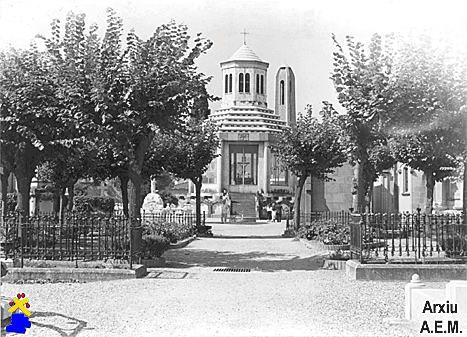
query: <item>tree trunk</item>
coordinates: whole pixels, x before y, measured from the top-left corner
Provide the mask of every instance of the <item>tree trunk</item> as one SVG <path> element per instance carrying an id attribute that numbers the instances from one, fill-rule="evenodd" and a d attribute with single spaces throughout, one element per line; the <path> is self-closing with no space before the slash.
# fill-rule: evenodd
<path id="1" fill-rule="evenodd" d="M 399 193 L 398 178 L 397 165 L 396 163 L 393 169 L 394 173 L 393 186 L 393 213 L 399 213 Z"/>
<path id="2" fill-rule="evenodd" d="M 34 175 L 34 171 L 33 173 L 28 175 L 23 173 L 24 174 L 15 174 L 18 186 L 17 205 L 17 210 L 21 216 L 21 222 L 25 221 L 25 217 L 29 217 L 30 207 L 29 203 L 30 191 L 30 187 L 32 179 Z"/>
<path id="3" fill-rule="evenodd" d="M 353 196 L 353 200 L 352 207 L 354 213 L 363 213 L 365 210 L 365 196 L 366 192 L 364 187 L 363 176 L 364 165 L 366 164 L 366 160 L 362 159 L 355 164 L 354 171 L 354 191 L 352 192 Z"/>
<path id="4" fill-rule="evenodd" d="M 192 180 L 195 186 L 196 204 L 196 226 L 199 227 L 201 226 L 201 194 L 202 180 L 202 176 Z"/>
<path id="5" fill-rule="evenodd" d="M 297 188 L 295 192 L 294 216 L 294 230 L 297 232 L 300 227 L 300 219 L 301 199 L 302 192 L 306 181 L 307 176 L 300 176 L 298 181 Z"/>
<path id="6" fill-rule="evenodd" d="M 433 206 L 433 195 L 435 182 L 433 172 L 429 171 L 425 171 L 426 179 L 426 193 L 427 191 L 426 200 L 425 213 L 430 215 L 432 214 Z"/>
<path id="7" fill-rule="evenodd" d="M 142 179 L 141 174 L 132 173 L 128 183 L 128 196 L 129 206 L 128 208 L 129 212 L 129 216 L 132 220 L 132 222 L 137 219 L 141 219 L 141 208 L 142 204 L 141 199 L 141 181 Z"/>
<path id="8" fill-rule="evenodd" d="M 70 213 L 73 209 L 74 203 L 74 183 L 68 186 L 68 203 L 67 208 Z"/>
<path id="9" fill-rule="evenodd" d="M 310 181 L 310 213 L 314 211 L 313 206 L 314 199 L 313 192 L 313 178 L 311 178 Z"/>
<path id="10" fill-rule="evenodd" d="M 65 212 L 65 195 L 66 187 L 60 187 L 59 190 L 59 201 L 60 199 L 59 214 L 60 224 L 64 224 L 63 223 Z"/>
<path id="11" fill-rule="evenodd" d="M 141 219 L 141 215 L 142 197 L 141 193 L 142 189 L 142 170 L 144 158 L 149 145 L 149 138 L 142 136 L 134 149 L 133 155 L 129 162 L 128 169 L 129 186 L 128 190 L 129 208 L 129 217 L 133 219 L 132 221 L 136 226 L 140 226 L 139 225 L 139 220 L 136 219 Z M 138 223 L 134 222 L 133 221 L 137 221 Z"/>
<path id="12" fill-rule="evenodd" d="M 128 203 L 129 205 L 128 196 L 128 184 L 129 180 L 128 177 L 124 176 L 125 175 L 120 175 L 119 177 L 121 184 L 122 199 L 123 209 L 124 216 L 128 218 L 129 216 L 129 212 Z"/>
<path id="13" fill-rule="evenodd" d="M 10 175 L 11 171 L 4 168 L 3 173 L 1 176 L 1 201 L 2 213 L 0 216 L 5 216 L 7 213 L 6 204 L 8 196 L 7 197 L 8 185 L 8 179 Z"/>
<path id="14" fill-rule="evenodd" d="M 142 177 L 142 170 L 144 158 L 149 145 L 149 139 L 143 136 L 134 150 L 129 162 L 128 169 L 129 186 L 128 191 L 129 208 L 130 230 L 133 231 L 133 228 L 141 227 L 141 217 L 142 197 L 141 193 Z M 131 235 L 133 248 L 137 251 L 141 249 L 142 241 L 142 230 L 137 230 Z"/>
<path id="15" fill-rule="evenodd" d="M 369 185 L 368 190 L 365 195 L 365 212 L 367 213 L 371 213 L 372 211 L 371 206 L 372 196 L 374 184 L 373 183 Z"/>

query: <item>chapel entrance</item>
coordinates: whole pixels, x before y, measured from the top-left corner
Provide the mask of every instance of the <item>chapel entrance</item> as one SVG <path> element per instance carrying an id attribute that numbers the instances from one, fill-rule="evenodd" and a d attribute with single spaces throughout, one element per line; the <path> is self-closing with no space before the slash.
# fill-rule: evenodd
<path id="1" fill-rule="evenodd" d="M 258 179 L 258 145 L 230 145 L 229 151 L 230 155 L 230 191 L 242 193 L 254 193 L 257 191 Z"/>

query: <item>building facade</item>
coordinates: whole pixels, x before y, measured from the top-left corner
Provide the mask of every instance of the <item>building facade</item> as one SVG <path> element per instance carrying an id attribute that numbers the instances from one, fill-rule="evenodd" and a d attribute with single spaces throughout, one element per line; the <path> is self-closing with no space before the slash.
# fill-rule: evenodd
<path id="1" fill-rule="evenodd" d="M 276 73 L 275 94 L 275 109 L 269 109 L 268 104 L 268 70 L 269 64 L 258 57 L 247 44 L 243 44 L 229 59 L 220 63 L 223 82 L 221 107 L 212 113 L 211 117 L 219 127 L 219 135 L 221 142 L 219 152 L 220 156 L 215 159 L 204 176 L 202 192 L 204 196 L 215 198 L 219 196 L 224 189 L 230 192 L 234 199 L 242 199 L 243 204 L 254 201 L 254 194 L 261 190 L 264 196 L 275 200 L 279 200 L 285 197 L 290 198 L 294 192 L 294 177 L 288 172 L 281 169 L 277 160 L 271 152 L 269 146 L 277 141 L 282 130 L 295 123 L 296 118 L 295 101 L 295 78 L 292 69 L 285 65 L 280 67 Z"/>

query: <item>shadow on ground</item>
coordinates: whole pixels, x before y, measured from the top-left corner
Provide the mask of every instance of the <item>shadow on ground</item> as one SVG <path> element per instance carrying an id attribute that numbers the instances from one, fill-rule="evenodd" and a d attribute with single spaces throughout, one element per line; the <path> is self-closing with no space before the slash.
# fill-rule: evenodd
<path id="1" fill-rule="evenodd" d="M 47 329 L 53 330 L 61 336 L 68 337 L 73 337 L 77 336 L 81 331 L 85 329 L 87 322 L 68 316 L 59 313 L 51 312 L 33 312 L 29 318 L 31 324 L 31 328 L 26 328 L 26 333 L 35 326 Z M 14 332 L 5 332 L 6 326 L 11 325 L 11 316 L 1 322 L 2 332 L 2 336 L 18 336 L 18 333 Z M 46 321 L 54 321 L 54 324 L 50 324 Z M 50 335 L 54 335 L 51 332 Z M 46 318 L 53 318 L 49 319 Z"/>
<path id="2" fill-rule="evenodd" d="M 165 267 L 172 268 L 211 267 L 247 268 L 266 271 L 283 270 L 289 271 L 298 270 L 316 270 L 321 269 L 323 265 L 324 257 L 319 255 L 307 257 L 293 256 L 289 254 L 283 254 L 263 252 L 258 252 L 236 253 L 225 251 L 219 251 L 199 249 L 182 250 L 172 251 L 166 255 L 167 262 Z"/>

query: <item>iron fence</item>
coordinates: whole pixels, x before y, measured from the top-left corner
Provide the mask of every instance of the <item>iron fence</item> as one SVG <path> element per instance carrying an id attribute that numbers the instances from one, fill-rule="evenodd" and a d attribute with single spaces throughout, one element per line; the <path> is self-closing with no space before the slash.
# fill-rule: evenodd
<path id="1" fill-rule="evenodd" d="M 137 251 L 138 248 L 130 237 L 134 238 L 136 232 L 142 230 L 140 226 L 131 226 L 130 220 L 124 217 L 114 216 L 93 216 L 72 213 L 66 214 L 61 222 L 59 214 L 39 214 L 29 217 L 24 217 L 21 222 L 17 214 L 11 214 L 3 217 L 3 226 L 0 234 L 3 252 L 6 258 L 20 259 L 22 268 L 24 258 L 30 259 L 76 261 L 90 261 L 112 259 L 122 259 L 130 262 L 131 269 L 133 261 L 133 251 Z"/>
<path id="2" fill-rule="evenodd" d="M 310 222 L 320 220 L 332 220 L 338 223 L 347 225 L 350 223 L 351 215 L 350 211 L 328 211 L 324 212 L 305 212 L 300 214 L 300 223 Z"/>
<path id="3" fill-rule="evenodd" d="M 2 226 L 0 232 L 0 239 L 4 257 L 16 260 L 20 259 L 22 268 L 24 258 L 41 260 L 90 261 L 113 259 L 129 260 L 131 269 L 135 254 L 142 248 L 136 245 L 135 237 L 142 234 L 143 229 L 156 224 L 166 231 L 173 231 L 173 226 L 168 226 L 166 230 L 164 226 L 169 224 L 182 225 L 183 229 L 190 233 L 196 233 L 196 214 L 154 214 L 144 213 L 141 219 L 131 219 L 124 216 L 115 214 L 111 216 L 107 214 L 92 215 L 80 213 L 67 213 L 61 220 L 58 213 L 42 213 L 29 217 L 22 216 L 18 213 L 11 213 L 2 217 Z M 201 223 L 205 224 L 205 214 L 201 218 Z M 170 233 L 165 233 L 168 237 Z"/>
<path id="4" fill-rule="evenodd" d="M 467 226 L 463 222 L 462 215 L 429 215 L 419 213 L 383 214 L 362 214 L 354 217 L 350 224 L 351 234 L 351 252 L 357 254 L 362 262 L 386 262 L 409 261 L 417 263 L 436 261 L 437 259 L 456 258 L 467 256 Z"/>

